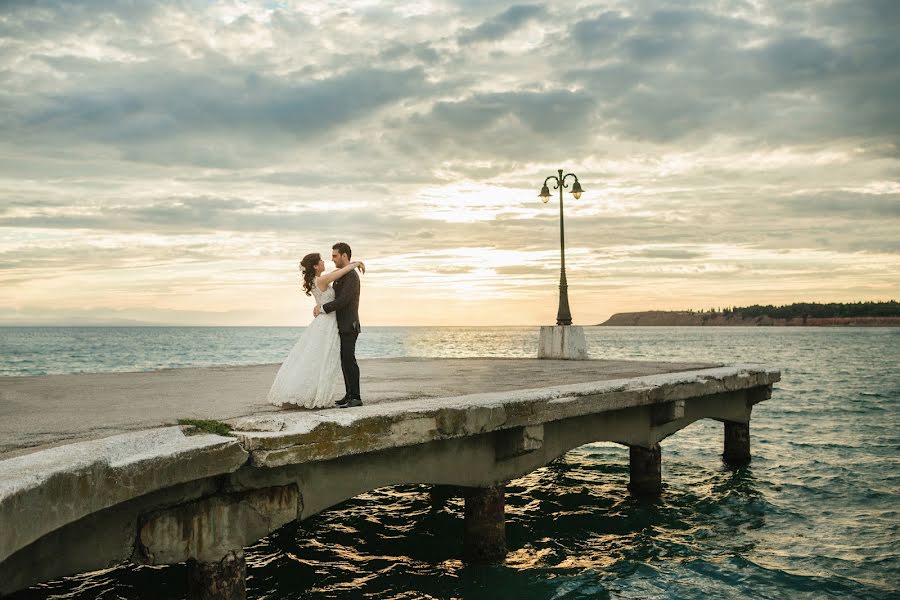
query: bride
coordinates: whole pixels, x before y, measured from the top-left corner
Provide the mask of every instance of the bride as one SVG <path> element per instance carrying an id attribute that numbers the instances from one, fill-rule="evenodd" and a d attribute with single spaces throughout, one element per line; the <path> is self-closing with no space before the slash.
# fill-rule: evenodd
<path id="1" fill-rule="evenodd" d="M 297 408 L 315 408 L 324 407 L 333 408 L 338 385 L 341 381 L 340 341 L 335 312 L 319 314 L 304 331 L 282 364 L 267 397 L 268 402 L 282 407 Z M 331 284 L 357 268 L 365 274 L 365 264 L 359 261 L 352 262 L 341 269 L 325 274 L 325 263 L 318 252 L 304 256 L 300 264 L 303 275 L 303 288 L 307 296 L 313 296 L 319 306 L 335 300 L 335 293 Z"/>

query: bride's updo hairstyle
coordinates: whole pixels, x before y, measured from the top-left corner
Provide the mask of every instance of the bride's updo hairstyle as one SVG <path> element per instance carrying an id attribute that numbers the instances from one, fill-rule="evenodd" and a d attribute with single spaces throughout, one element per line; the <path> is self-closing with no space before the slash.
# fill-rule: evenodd
<path id="1" fill-rule="evenodd" d="M 315 268 L 321 260 L 320 254 L 316 253 L 305 255 L 300 263 L 300 268 L 302 272 L 303 280 L 303 288 L 307 296 L 310 296 L 313 285 L 313 281 L 316 275 Z"/>

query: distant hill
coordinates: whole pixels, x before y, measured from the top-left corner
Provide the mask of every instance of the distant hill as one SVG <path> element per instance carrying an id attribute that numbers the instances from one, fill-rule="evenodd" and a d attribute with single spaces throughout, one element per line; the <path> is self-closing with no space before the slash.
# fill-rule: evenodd
<path id="1" fill-rule="evenodd" d="M 653 311 L 618 313 L 599 325 L 608 326 L 900 326 L 900 303 L 893 300 L 886 302 L 831 303 L 827 304 L 811 303 L 797 303 L 783 306 L 763 305 L 694 311 Z"/>

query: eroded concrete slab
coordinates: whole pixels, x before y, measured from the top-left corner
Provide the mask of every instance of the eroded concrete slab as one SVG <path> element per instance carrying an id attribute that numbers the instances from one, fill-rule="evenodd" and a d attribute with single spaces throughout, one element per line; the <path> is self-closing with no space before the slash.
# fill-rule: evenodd
<path id="1" fill-rule="evenodd" d="M 771 385 L 780 377 L 780 372 L 756 365 L 735 365 L 722 367 L 605 380 L 601 379 L 582 383 L 434 398 L 420 398 L 368 405 L 349 410 L 285 411 L 277 415 L 250 416 L 230 420 L 245 449 L 251 452 L 251 463 L 256 466 L 274 467 L 305 462 L 327 460 L 337 457 L 484 433 L 641 406 L 675 403 L 679 400 Z"/>
<path id="2" fill-rule="evenodd" d="M 234 438 L 207 434 L 186 436 L 178 426 L 130 433 L 58 447 L 0 461 L 0 562 L 16 550 L 61 526 L 95 512 L 147 493 L 179 484 L 235 471 L 247 461 L 248 454 Z"/>
<path id="3" fill-rule="evenodd" d="M 180 417 L 224 420 L 264 413 L 285 414 L 283 410 L 264 401 L 279 365 L 254 366 L 177 369 L 140 373 L 90 374 L 32 377 L 0 377 L 0 458 L 80 440 L 97 438 L 176 423 Z M 361 360 L 362 390 L 366 404 L 457 396 L 642 376 L 719 366 L 707 363 L 677 363 L 599 360 L 589 361 L 540 361 L 532 359 L 448 359 L 396 358 Z"/>
<path id="4" fill-rule="evenodd" d="M 762 366 L 616 361 L 542 361 L 531 359 L 390 359 L 364 362 L 366 406 L 352 409 L 282 410 L 263 403 L 275 366 L 95 376 L 48 377 L 16 380 L 2 393 L 20 404 L 4 409 L 15 417 L 26 404 L 26 422 L 62 422 L 60 430 L 72 436 L 93 435 L 96 430 L 65 422 L 69 414 L 135 431 L 100 439 L 89 439 L 0 458 L 0 594 L 49 578 L 135 556 L 153 564 L 201 556 L 214 559 L 294 518 L 305 518 L 354 495 L 384 485 L 416 482 L 482 487 L 518 477 L 583 444 L 599 440 L 648 447 L 702 417 L 745 424 L 754 405 L 768 398 L 780 371 Z M 34 566 L 34 557 L 62 544 L 75 547 L 95 515 L 102 515 L 106 554 L 92 556 L 93 565 L 73 556 L 43 571 Z M 171 414 L 171 420 L 187 416 L 227 420 L 236 428 L 231 436 L 187 435 L 178 427 L 158 427 Z M 152 399 L 180 391 L 181 399 L 159 408 Z M 137 556 L 132 553 L 139 522 L 141 538 Z M 53 402 L 66 407 L 61 416 L 52 414 Z M 183 501 L 173 503 L 168 490 L 176 489 Z M 50 393 L 51 401 L 42 403 L 41 391 Z M 216 528 L 223 518 L 234 527 Z M 108 420 L 104 405 L 115 405 Z"/>
<path id="5" fill-rule="evenodd" d="M 215 496 L 151 514 L 145 517 L 140 525 L 137 555 L 140 561 L 149 564 L 173 564 L 193 559 L 205 563 L 219 562 L 227 551 L 239 551 L 286 524 L 296 520 L 300 512 L 300 498 L 296 484 L 266 488 L 238 494 Z"/>

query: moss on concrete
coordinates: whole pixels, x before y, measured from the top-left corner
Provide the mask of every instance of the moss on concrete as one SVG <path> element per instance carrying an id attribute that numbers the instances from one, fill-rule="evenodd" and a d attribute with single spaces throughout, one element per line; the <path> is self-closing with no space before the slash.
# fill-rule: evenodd
<path id="1" fill-rule="evenodd" d="M 184 431 L 188 435 L 192 435 L 202 433 L 211 433 L 221 435 L 229 435 L 232 429 L 230 425 L 222 422 L 213 420 L 191 419 L 179 419 L 177 424 L 190 428 Z"/>

